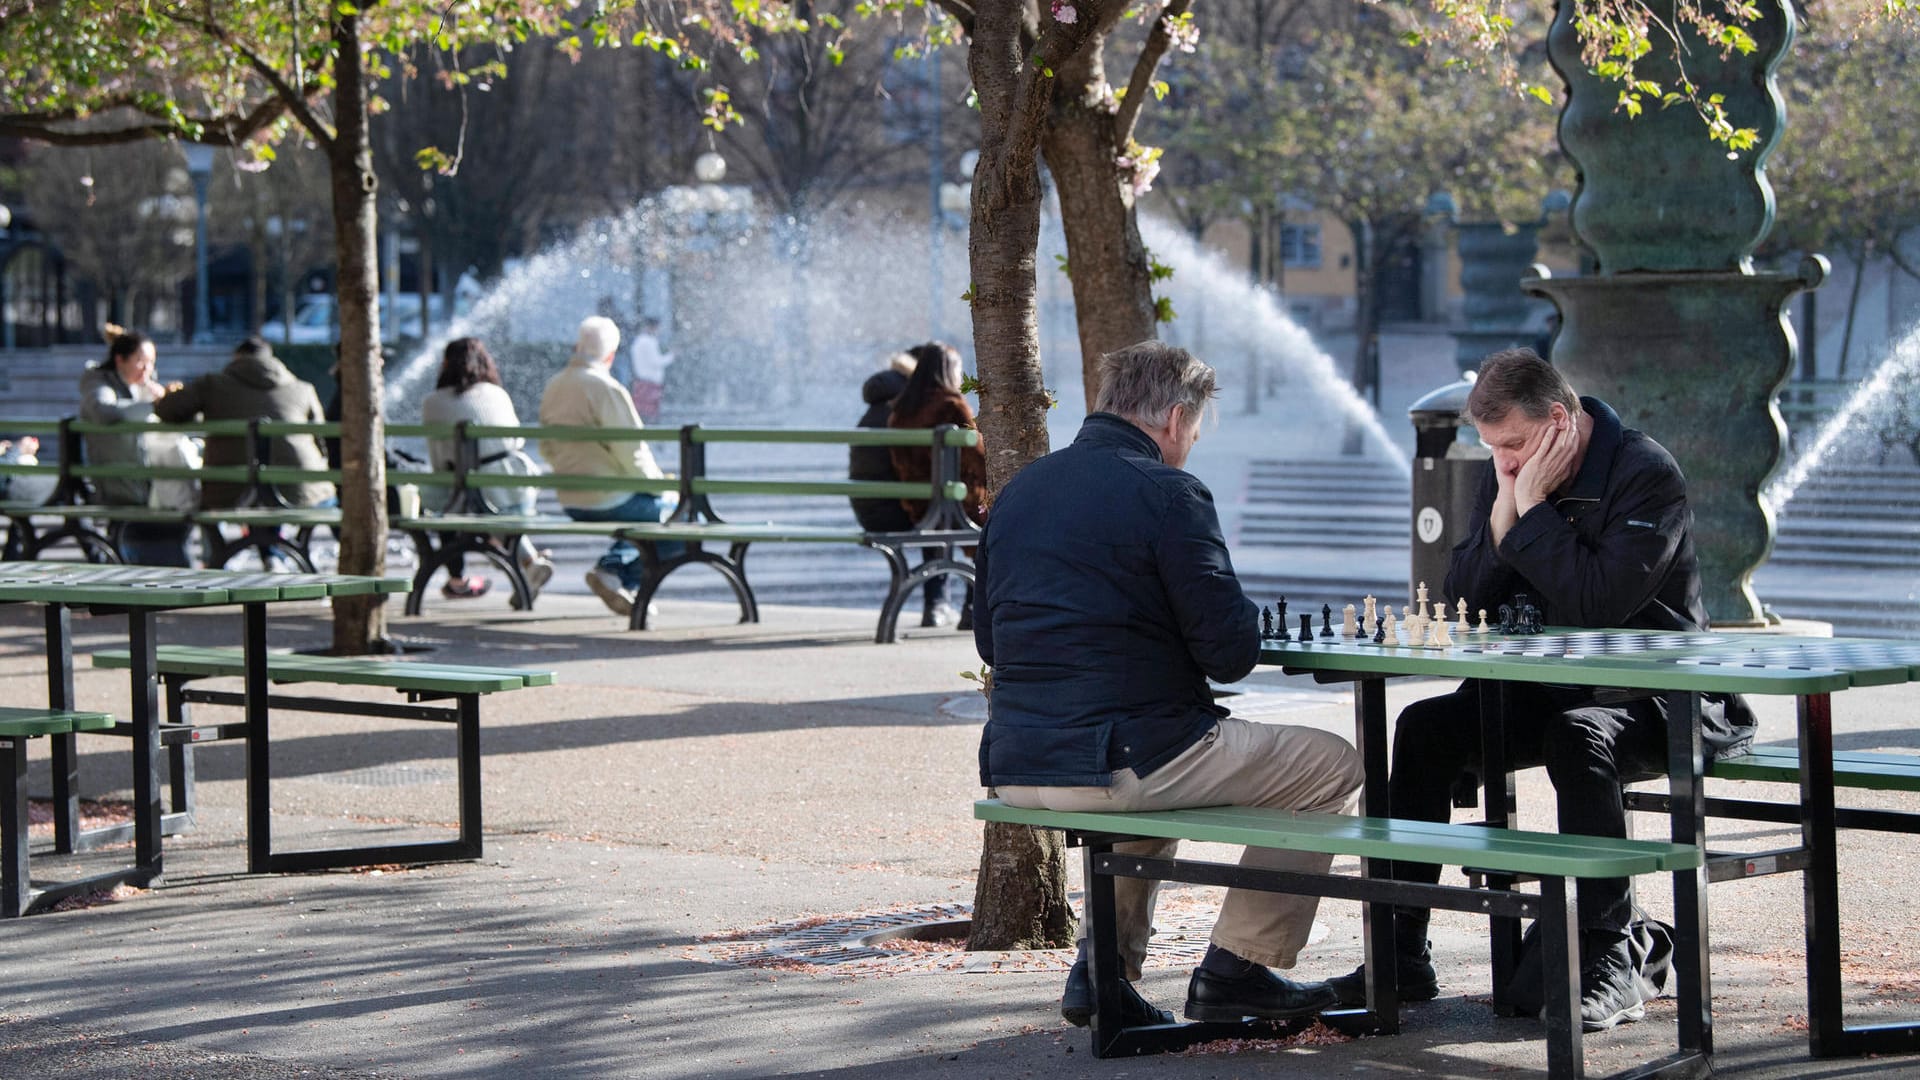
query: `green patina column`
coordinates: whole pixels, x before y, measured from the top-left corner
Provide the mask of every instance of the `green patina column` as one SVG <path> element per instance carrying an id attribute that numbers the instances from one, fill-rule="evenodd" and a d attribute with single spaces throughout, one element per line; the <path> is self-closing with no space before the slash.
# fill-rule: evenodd
<path id="1" fill-rule="evenodd" d="M 1781 460 L 1785 432 L 1773 398 L 1791 371 L 1797 344 L 1783 314 L 1789 297 L 1824 280 L 1826 260 L 1810 255 L 1793 274 L 1755 272 L 1750 255 L 1771 227 L 1775 203 L 1763 167 L 1786 119 L 1772 74 L 1793 40 L 1793 14 L 1788 0 L 1761 0 L 1759 20 L 1746 25 L 1760 47 L 1753 54 L 1726 56 L 1674 16 L 1674 0 L 1650 0 L 1651 11 L 1681 34 L 1687 70 L 1703 97 L 1720 93 L 1731 124 L 1759 130 L 1759 146 L 1735 157 L 1708 137 L 1699 116 L 1683 104 L 1662 110 L 1655 102 L 1637 119 L 1616 110 L 1620 84 L 1595 78 L 1581 63 L 1571 0 L 1560 0 L 1548 52 L 1568 91 L 1558 136 L 1579 177 L 1571 215 L 1574 232 L 1596 259 L 1595 275 L 1570 279 L 1530 278 L 1523 286 L 1555 303 L 1563 321 L 1552 356 L 1579 391 L 1609 400 L 1629 425 L 1644 430 L 1673 452 L 1688 479 L 1706 606 L 1716 625 L 1756 624 L 1765 619 L 1750 577 L 1771 551 L 1775 523 L 1759 492 Z M 1672 87 L 1680 73 L 1664 43 L 1640 63 L 1640 77 Z"/>

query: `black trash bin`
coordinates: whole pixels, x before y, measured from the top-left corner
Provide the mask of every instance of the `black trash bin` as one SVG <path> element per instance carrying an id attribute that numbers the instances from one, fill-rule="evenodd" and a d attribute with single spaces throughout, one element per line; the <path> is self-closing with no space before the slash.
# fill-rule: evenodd
<path id="1" fill-rule="evenodd" d="M 1443 593 L 1451 549 L 1471 531 L 1474 498 L 1482 471 L 1491 454 L 1466 419 L 1466 402 L 1474 380 L 1471 372 L 1463 380 L 1433 390 L 1408 408 L 1417 438 L 1412 473 L 1411 570 L 1408 597 L 1410 603 L 1420 583 L 1426 583 L 1430 600 L 1455 600 Z"/>

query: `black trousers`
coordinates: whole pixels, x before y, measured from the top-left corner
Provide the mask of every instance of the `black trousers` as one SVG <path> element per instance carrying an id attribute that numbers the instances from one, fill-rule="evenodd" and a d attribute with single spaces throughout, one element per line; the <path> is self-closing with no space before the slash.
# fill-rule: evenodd
<path id="1" fill-rule="evenodd" d="M 1621 783 L 1665 774 L 1667 746 L 1664 702 L 1656 698 L 1617 705 L 1596 705 L 1579 690 L 1513 683 L 1505 686 L 1507 751 L 1514 769 L 1545 765 L 1557 795 L 1561 833 L 1625 838 L 1626 828 Z M 1454 784 L 1463 772 L 1479 773 L 1481 760 L 1480 683 L 1471 679 L 1454 692 L 1410 704 L 1399 716 L 1394 736 L 1390 790 L 1392 817 L 1445 823 L 1450 819 Z M 1622 879 L 1582 879 L 1577 887 L 1581 929 L 1624 935 L 1631 919 L 1631 881 Z M 1436 883 L 1440 872 L 1438 865 L 1396 862 L 1392 874 L 1400 880 Z M 1405 911 L 1419 923 L 1423 934 L 1426 911 Z"/>

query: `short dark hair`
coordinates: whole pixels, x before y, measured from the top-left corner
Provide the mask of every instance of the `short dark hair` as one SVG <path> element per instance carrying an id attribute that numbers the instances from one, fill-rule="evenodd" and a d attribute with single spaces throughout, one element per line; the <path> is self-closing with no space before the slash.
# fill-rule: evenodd
<path id="1" fill-rule="evenodd" d="M 1531 349 L 1522 347 L 1499 351 L 1485 357 L 1467 401 L 1467 414 L 1475 422 L 1499 423 L 1516 407 L 1530 419 L 1541 420 L 1549 417 L 1552 404 L 1559 403 L 1571 414 L 1577 414 L 1580 408 L 1578 396 L 1563 374 Z"/>
<path id="2" fill-rule="evenodd" d="M 435 388 L 450 388 L 461 395 L 478 383 L 500 384 L 501 380 L 496 363 L 480 340 L 473 337 L 462 337 L 449 342 L 443 352 L 443 359 Z"/>

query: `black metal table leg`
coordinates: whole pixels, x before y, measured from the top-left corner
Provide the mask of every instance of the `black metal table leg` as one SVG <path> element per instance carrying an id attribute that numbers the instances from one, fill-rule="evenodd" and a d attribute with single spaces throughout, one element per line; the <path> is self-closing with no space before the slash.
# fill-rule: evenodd
<path id="1" fill-rule="evenodd" d="M 254 602 L 243 605 L 244 712 L 246 727 L 247 840 L 249 872 L 269 873 L 271 860 L 271 835 L 269 691 L 265 603 Z"/>
<path id="2" fill-rule="evenodd" d="M 1802 803 L 1802 841 L 1809 854 L 1809 866 L 1803 875 L 1810 1052 L 1816 1058 L 1842 1055 L 1846 1041 L 1841 993 L 1841 955 L 1839 934 L 1837 860 L 1830 696 L 1822 694 L 1800 697 L 1798 711 L 1798 734 Z"/>
<path id="3" fill-rule="evenodd" d="M 77 742 L 73 734 L 51 736 L 52 792 L 56 853 L 71 854 L 78 850 L 79 836 Z M 75 708 L 70 609 L 63 605 L 47 604 L 44 611 L 48 678 L 48 705 L 50 709 L 67 711 Z"/>
<path id="4" fill-rule="evenodd" d="M 1397 1034 L 1399 1029 L 1399 990 L 1397 982 L 1397 947 L 1394 923 L 1394 904 L 1370 903 L 1362 907 L 1364 955 L 1367 973 L 1367 1008 L 1375 1034 Z M 1386 735 L 1385 679 L 1361 679 L 1355 683 L 1356 748 L 1361 754 L 1364 772 L 1362 813 L 1371 817 L 1391 817 L 1389 744 Z M 1363 858 L 1363 873 L 1370 878 L 1390 878 L 1394 868 L 1389 859 Z"/>
<path id="5" fill-rule="evenodd" d="M 27 825 L 28 821 L 26 737 L 0 738 L 0 818 L 4 818 L 4 836 L 0 836 L 0 917 L 12 918 L 23 914 L 30 899 L 30 888 Z"/>
<path id="6" fill-rule="evenodd" d="M 1704 862 L 1697 868 L 1673 873 L 1675 924 L 1675 971 L 1678 982 L 1678 1048 L 1681 1055 L 1713 1053 L 1713 1033 L 1708 904 L 1708 867 Z M 1697 692 L 1677 692 L 1668 696 L 1669 774 L 1672 842 L 1706 850 L 1703 742 L 1701 736 L 1701 695 Z"/>
<path id="7" fill-rule="evenodd" d="M 479 694 L 461 694 L 457 701 L 458 791 L 461 858 L 479 858 L 483 854 L 482 826 Z"/>
<path id="8" fill-rule="evenodd" d="M 1516 784 L 1505 732 L 1511 697 L 1506 683 L 1483 680 L 1478 685 L 1481 726 L 1481 765 L 1485 821 L 1490 828 L 1508 828 L 1517 805 Z M 1523 930 L 1518 919 L 1494 917 L 1489 920 L 1489 953 L 1493 1008 L 1498 1016 L 1520 1016 L 1520 1012 L 1509 999 L 1509 990 L 1518 967 Z M 1511 887 L 1512 878 L 1499 875 L 1488 875 L 1488 886 L 1499 888 Z"/>
<path id="9" fill-rule="evenodd" d="M 1542 959 L 1544 1006 L 1542 1016 L 1546 1029 L 1549 1077 L 1577 1080 L 1584 1076 L 1583 1030 L 1580 1009 L 1579 946 L 1577 896 L 1565 877 L 1541 877 L 1540 955 Z"/>
<path id="10" fill-rule="evenodd" d="M 151 607 L 128 610 L 133 748 L 133 777 L 136 865 L 155 880 L 161 875 L 162 795 L 159 727 L 160 713 L 157 669 L 156 614 Z"/>

